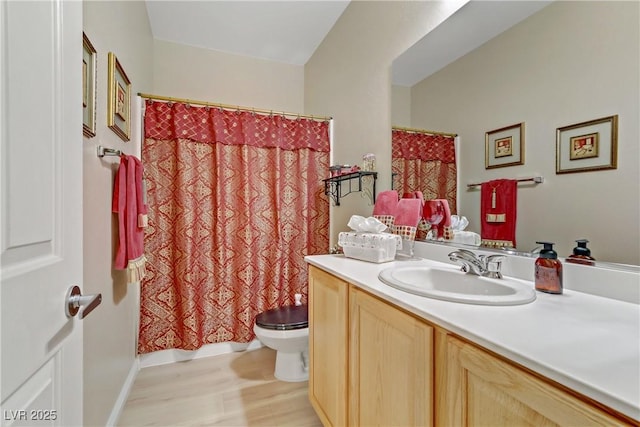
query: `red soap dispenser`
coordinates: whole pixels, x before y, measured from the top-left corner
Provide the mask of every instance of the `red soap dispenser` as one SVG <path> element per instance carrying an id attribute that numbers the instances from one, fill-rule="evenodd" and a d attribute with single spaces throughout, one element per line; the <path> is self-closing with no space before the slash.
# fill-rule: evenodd
<path id="1" fill-rule="evenodd" d="M 557 258 L 557 254 L 553 249 L 553 243 L 545 242 L 535 242 L 544 246 L 535 262 L 535 290 L 553 294 L 562 294 L 563 290 L 562 275 L 562 264 Z"/>

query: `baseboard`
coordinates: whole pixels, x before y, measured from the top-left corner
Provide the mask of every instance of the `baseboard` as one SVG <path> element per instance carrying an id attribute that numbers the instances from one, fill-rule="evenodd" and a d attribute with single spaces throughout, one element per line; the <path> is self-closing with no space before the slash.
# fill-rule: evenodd
<path id="1" fill-rule="evenodd" d="M 126 378 L 106 424 L 108 426 L 116 426 L 124 408 L 140 368 L 139 358 L 135 358 Z"/>
<path id="2" fill-rule="evenodd" d="M 139 356 L 139 369 L 147 367 L 179 362 L 241 351 L 255 350 L 263 346 L 259 340 L 255 339 L 249 343 L 223 343 L 209 344 L 193 351 L 175 349 L 163 350 L 145 354 Z"/>

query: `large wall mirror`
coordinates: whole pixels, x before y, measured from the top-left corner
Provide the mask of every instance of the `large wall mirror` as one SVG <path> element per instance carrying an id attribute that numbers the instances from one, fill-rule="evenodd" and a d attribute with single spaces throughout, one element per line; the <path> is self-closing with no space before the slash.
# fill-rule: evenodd
<path id="1" fill-rule="evenodd" d="M 576 239 L 588 239 L 593 256 L 599 261 L 640 265 L 640 126 L 639 122 L 640 58 L 637 42 L 640 36 L 638 17 L 640 6 L 637 2 L 520 2 L 494 2 L 470 1 L 393 63 L 392 125 L 457 134 L 457 213 L 470 221 L 467 230 L 480 232 L 480 189 L 466 185 L 500 179 L 543 178 L 544 183 L 526 182 L 517 186 L 516 248 L 524 252 L 534 250 L 537 241 L 555 241 L 558 254 L 563 257 L 570 255 Z M 557 131 L 572 125 L 617 115 L 617 167 L 603 170 L 580 170 L 574 173 L 556 173 Z M 524 130 L 519 162 L 487 168 L 485 142 L 494 130 L 508 129 L 520 124 Z"/>

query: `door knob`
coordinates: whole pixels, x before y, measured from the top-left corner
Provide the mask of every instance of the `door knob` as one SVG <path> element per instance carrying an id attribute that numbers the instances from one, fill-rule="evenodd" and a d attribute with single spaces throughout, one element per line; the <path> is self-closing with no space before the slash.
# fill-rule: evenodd
<path id="1" fill-rule="evenodd" d="M 68 317 L 73 317 L 80 311 L 79 319 L 83 319 L 101 303 L 102 299 L 101 293 L 98 294 L 82 296 L 79 286 L 73 285 L 68 289 L 65 305 L 65 312 Z M 81 307 L 84 307 L 81 312 L 80 309 Z"/>

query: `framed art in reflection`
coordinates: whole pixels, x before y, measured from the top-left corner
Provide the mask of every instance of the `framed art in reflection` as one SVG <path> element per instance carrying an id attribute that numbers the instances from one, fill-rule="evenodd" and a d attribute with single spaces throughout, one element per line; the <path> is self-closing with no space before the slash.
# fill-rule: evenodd
<path id="1" fill-rule="evenodd" d="M 485 168 L 488 169 L 524 164 L 524 135 L 525 123 L 521 123 L 490 131 L 485 133 Z"/>
<path id="2" fill-rule="evenodd" d="M 558 128 L 556 132 L 556 174 L 613 169 L 617 169 L 617 137 L 618 115 L 598 119 Z"/>

